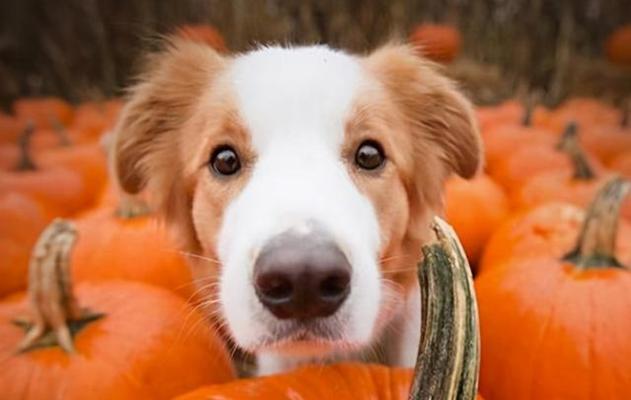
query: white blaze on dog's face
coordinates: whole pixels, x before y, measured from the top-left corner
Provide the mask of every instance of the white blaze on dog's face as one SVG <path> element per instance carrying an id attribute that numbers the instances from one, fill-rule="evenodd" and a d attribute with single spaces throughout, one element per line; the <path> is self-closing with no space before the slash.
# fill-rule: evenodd
<path id="1" fill-rule="evenodd" d="M 219 56 L 207 47 L 176 41 L 165 53 L 158 55 L 143 81 L 135 87 L 118 128 L 114 159 L 120 183 L 128 192 L 137 192 L 147 185 L 152 199 L 179 232 L 187 249 L 213 261 L 195 265 L 202 287 L 210 278 L 218 280 L 218 288 L 207 293 L 218 300 L 218 312 L 236 343 L 245 349 L 314 356 L 356 349 L 372 343 L 389 320 L 402 308 L 409 288 L 415 280 L 415 269 L 431 215 L 440 211 L 442 182 L 452 171 L 468 178 L 478 169 L 480 145 L 469 105 L 436 70 L 405 47 L 390 46 L 362 58 L 320 46 L 299 48 L 264 48 L 232 58 Z"/>
<path id="2" fill-rule="evenodd" d="M 237 108 L 248 132 L 256 158 L 250 177 L 240 193 L 227 207 L 218 237 L 218 255 L 223 267 L 220 279 L 220 305 L 233 337 L 243 347 L 251 349 L 287 338 L 275 336 L 277 331 L 286 331 L 289 336 L 304 334 L 313 341 L 335 341 L 346 345 L 367 343 L 371 338 L 381 302 L 380 275 L 377 264 L 381 238 L 375 209 L 369 200 L 354 183 L 349 172 L 352 163 L 343 153 L 346 123 L 361 86 L 365 84 L 365 73 L 355 58 L 321 47 L 295 49 L 265 48 L 237 58 L 228 72 L 228 78 L 235 90 Z M 278 235 L 291 231 L 309 241 L 309 234 L 326 235 L 341 249 L 351 266 L 350 293 L 337 312 L 319 323 L 319 335 L 308 336 L 299 323 L 290 320 L 280 321 L 268 312 L 255 293 L 253 276 L 256 259 L 264 246 Z"/>

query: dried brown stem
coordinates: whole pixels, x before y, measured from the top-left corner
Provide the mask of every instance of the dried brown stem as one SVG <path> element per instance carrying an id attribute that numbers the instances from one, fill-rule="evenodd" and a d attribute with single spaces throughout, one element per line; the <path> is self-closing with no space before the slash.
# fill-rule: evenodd
<path id="1" fill-rule="evenodd" d="M 31 320 L 15 321 L 18 325 L 23 326 L 27 332 L 23 340 L 18 347 L 18 351 L 27 351 L 41 346 L 58 345 L 67 352 L 71 354 L 75 351 L 71 332 L 86 323 L 103 316 L 79 307 L 77 300 L 74 295 L 70 275 L 70 253 L 77 237 L 77 232 L 73 224 L 63 219 L 56 219 L 43 231 L 34 248 L 29 267 L 29 286 L 28 290 L 32 313 Z"/>
<path id="2" fill-rule="evenodd" d="M 605 184 L 598 193 L 588 209 L 587 214 L 582 226 L 576 248 L 563 259 L 573 263 L 580 268 L 617 267 L 624 267 L 616 258 L 615 252 L 620 210 L 624 200 L 631 187 L 631 183 L 617 176 Z"/>
<path id="3" fill-rule="evenodd" d="M 15 168 L 18 171 L 33 171 L 37 169 L 37 168 L 32 159 L 30 152 L 30 146 L 32 137 L 35 131 L 35 126 L 33 122 L 29 120 L 26 125 L 22 134 L 20 135 L 18 143 L 20 154 L 20 158 Z"/>
<path id="4" fill-rule="evenodd" d="M 557 149 L 565 153 L 570 157 L 574 170 L 573 178 L 580 180 L 591 180 L 596 178 L 596 175 L 588 160 L 586 155 L 578 140 L 578 127 L 576 123 L 569 122 L 557 146 Z"/>

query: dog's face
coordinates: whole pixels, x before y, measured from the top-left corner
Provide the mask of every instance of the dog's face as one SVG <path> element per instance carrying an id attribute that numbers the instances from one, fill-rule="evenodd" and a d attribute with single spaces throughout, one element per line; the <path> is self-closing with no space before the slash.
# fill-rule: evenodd
<path id="1" fill-rule="evenodd" d="M 468 178 L 477 171 L 481 148 L 469 105 L 436 69 L 404 47 L 388 46 L 366 57 L 357 57 L 323 47 L 265 48 L 232 58 L 222 57 L 204 46 L 174 41 L 167 51 L 153 58 L 152 66 L 134 90 L 119 125 L 113 158 L 122 188 L 134 194 L 147 185 L 151 197 L 167 218 L 178 229 L 187 249 L 211 260 L 203 270 L 201 286 L 216 278 L 216 289 L 208 292 L 218 300 L 219 312 L 235 342 L 249 351 L 269 350 L 314 355 L 359 348 L 371 342 L 404 301 L 408 286 L 414 281 L 416 264 L 430 217 L 441 210 L 442 181 L 453 171 Z"/>

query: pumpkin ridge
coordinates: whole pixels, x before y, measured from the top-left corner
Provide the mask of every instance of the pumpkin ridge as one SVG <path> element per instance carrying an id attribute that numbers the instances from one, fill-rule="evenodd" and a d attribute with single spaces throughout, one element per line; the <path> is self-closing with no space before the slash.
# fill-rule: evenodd
<path id="1" fill-rule="evenodd" d="M 616 241 L 620 211 L 624 199 L 631 188 L 630 183 L 622 178 L 616 177 L 605 184 L 597 194 L 587 211 L 579 236 L 576 247 L 562 259 L 571 263 L 580 269 L 595 268 L 626 268 L 623 264 L 618 261 L 615 255 Z"/>

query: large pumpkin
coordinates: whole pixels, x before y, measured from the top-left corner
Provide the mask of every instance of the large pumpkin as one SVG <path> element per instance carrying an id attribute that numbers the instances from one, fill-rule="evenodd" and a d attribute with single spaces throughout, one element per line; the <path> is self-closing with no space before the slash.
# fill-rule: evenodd
<path id="1" fill-rule="evenodd" d="M 481 175 L 471 180 L 467 180 L 457 177 L 450 178 L 446 183 L 445 198 L 445 208 L 446 218 L 456 231 L 463 245 L 470 263 L 475 268 L 487 241 L 500 224 L 505 219 L 509 212 L 508 200 L 502 188 L 486 175 Z"/>
<path id="2" fill-rule="evenodd" d="M 0 303 L 0 391 L 2 398 L 31 400 L 64 399 L 168 399 L 202 384 L 227 382 L 235 376 L 223 342 L 207 326 L 205 319 L 178 297 L 162 289 L 139 283 L 125 282 L 81 283 L 74 291 L 68 276 L 68 253 L 75 239 L 76 231 L 69 223 L 57 219 L 43 234 L 35 248 L 30 269 L 29 292 L 9 297 Z"/>
<path id="3" fill-rule="evenodd" d="M 121 279 L 139 281 L 166 288 L 188 299 L 195 293 L 195 288 L 186 258 L 181 252 L 162 225 L 136 201 L 132 204 L 130 199 L 117 207 L 107 206 L 88 213 L 75 221 L 80 237 L 72 254 L 73 264 L 73 278 L 78 281 L 99 281 L 105 279 Z"/>
<path id="4" fill-rule="evenodd" d="M 453 230 L 444 222 L 437 220 L 434 226 L 437 241 L 423 248 L 424 260 L 419 266 L 418 270 L 422 301 L 422 334 L 414 377 L 411 370 L 355 363 L 348 363 L 325 366 L 308 366 L 287 374 L 237 381 L 228 384 L 204 387 L 177 398 L 177 400 L 232 400 L 269 398 L 274 399 L 345 399 L 400 400 L 458 399 L 473 400 L 476 395 L 479 344 L 477 334 L 477 314 L 469 268 L 463 251 Z"/>
<path id="5" fill-rule="evenodd" d="M 481 394 L 489 399 L 626 399 L 631 391 L 631 342 L 629 338 L 631 326 L 631 271 L 626 267 L 631 261 L 631 253 L 618 253 L 614 252 L 620 203 L 629 186 L 626 182 L 616 179 L 607 184 L 601 191 L 587 213 L 576 245 L 572 248 L 557 249 L 566 253 L 560 257 L 543 254 L 539 256 L 516 258 L 510 262 L 481 273 L 475 282 L 479 301 L 482 341 Z M 631 242 L 631 234 L 618 239 Z"/>
<path id="6" fill-rule="evenodd" d="M 415 26 L 409 36 L 409 42 L 416 47 L 419 53 L 423 56 L 438 62 L 449 63 L 459 54 L 462 41 L 459 30 L 455 27 L 447 25 L 425 23 Z"/>

